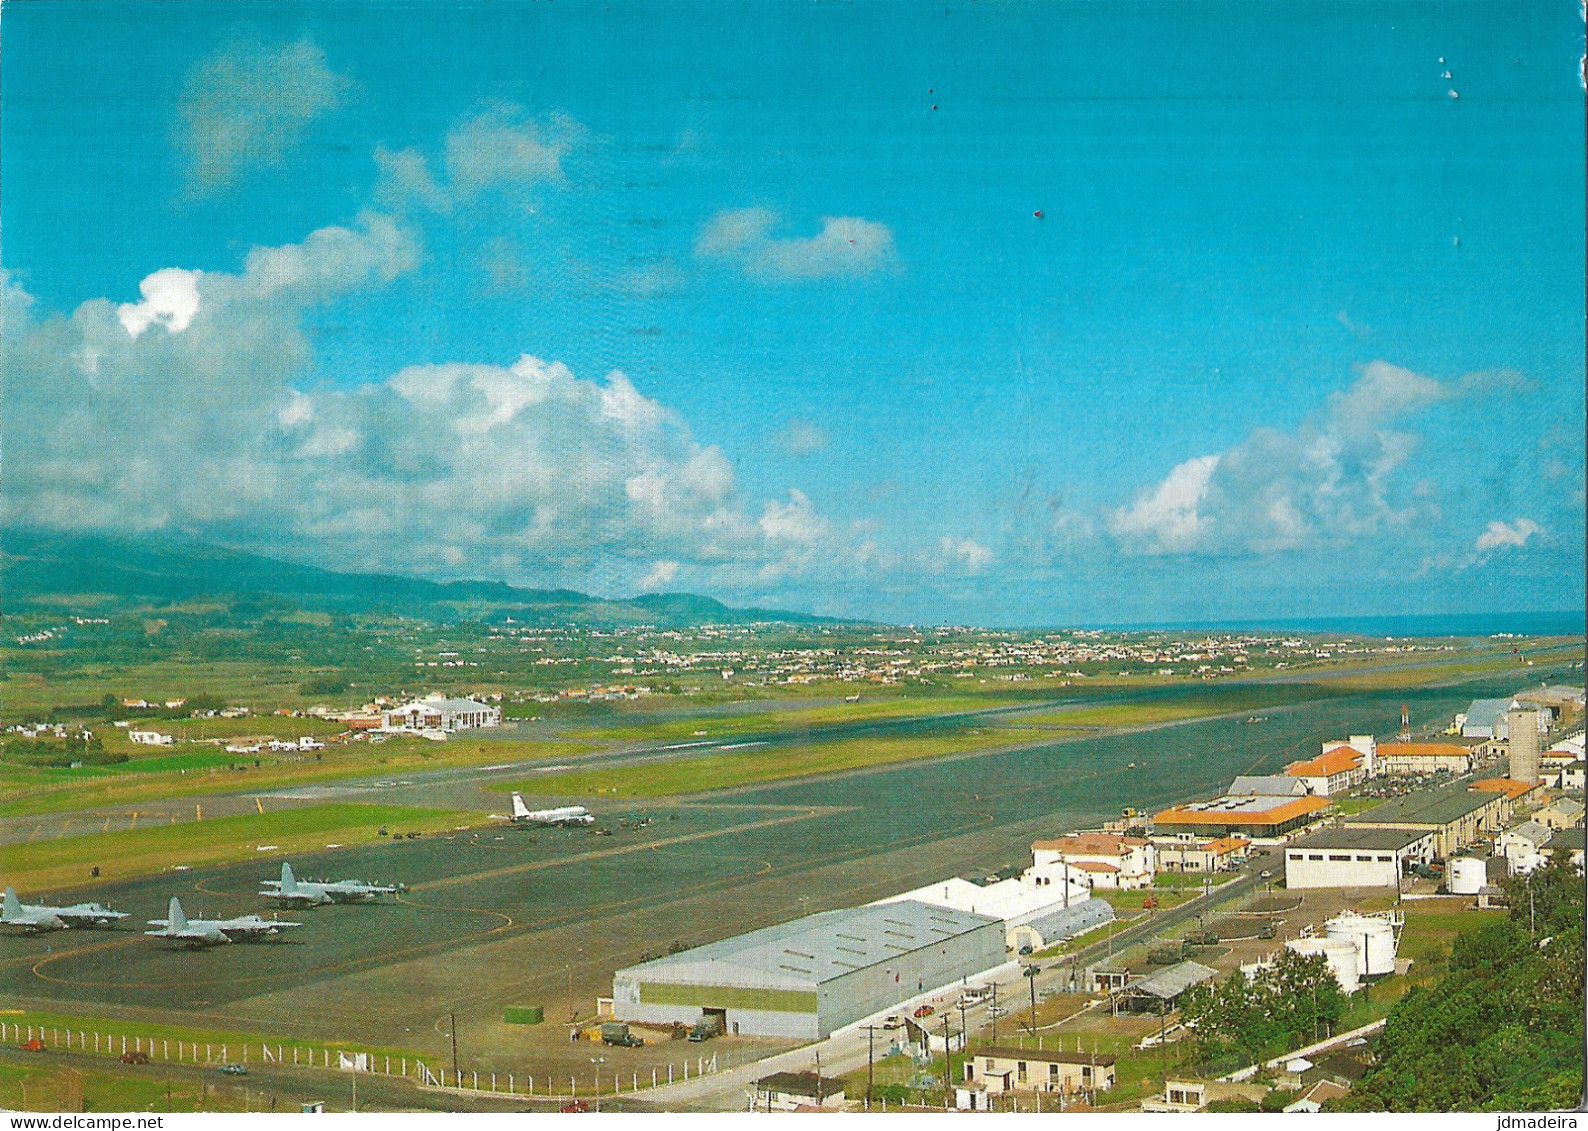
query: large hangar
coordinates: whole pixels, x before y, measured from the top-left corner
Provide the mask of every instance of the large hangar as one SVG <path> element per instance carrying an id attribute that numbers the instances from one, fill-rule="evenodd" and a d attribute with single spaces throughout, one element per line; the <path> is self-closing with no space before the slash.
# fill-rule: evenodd
<path id="1" fill-rule="evenodd" d="M 989 916 L 906 901 L 820 913 L 619 970 L 614 974 L 613 1013 L 618 1021 L 691 1024 L 702 1019 L 715 1019 L 725 1032 L 814 1040 L 919 994 L 995 968 L 1005 962 L 1004 921 Z"/>

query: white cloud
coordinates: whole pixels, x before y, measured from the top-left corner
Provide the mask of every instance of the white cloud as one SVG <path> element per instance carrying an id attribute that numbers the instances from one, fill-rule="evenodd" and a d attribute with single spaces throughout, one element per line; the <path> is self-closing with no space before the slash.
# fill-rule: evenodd
<path id="1" fill-rule="evenodd" d="M 1178 552 L 1194 548 L 1202 536 L 1205 524 L 1200 512 L 1208 491 L 1209 483 L 1221 456 L 1211 455 L 1188 460 L 1178 465 L 1154 488 L 1144 493 L 1129 507 L 1116 512 L 1110 524 L 1111 530 L 1124 541 L 1137 540 L 1153 547 L 1159 552 Z"/>
<path id="2" fill-rule="evenodd" d="M 1519 518 L 1513 523 L 1509 524 L 1498 520 L 1491 522 L 1483 533 L 1478 536 L 1475 543 L 1475 549 L 1481 556 L 1499 549 L 1519 548 L 1527 544 L 1530 538 L 1544 533 L 1543 527 L 1531 520 L 1526 518 Z"/>
<path id="3" fill-rule="evenodd" d="M 311 121 L 341 104 L 350 83 L 328 67 L 323 51 L 308 38 L 284 46 L 270 47 L 256 43 L 235 44 L 194 67 L 189 73 L 180 99 L 177 142 L 187 161 L 192 187 L 201 193 L 229 186 L 252 167 L 279 164 L 300 142 Z"/>
<path id="4" fill-rule="evenodd" d="M 1274 552 L 1343 543 L 1406 524 L 1417 513 L 1418 499 L 1397 500 L 1396 475 L 1416 450 L 1416 436 L 1395 426 L 1452 393 L 1438 381 L 1380 360 L 1362 367 L 1354 384 L 1332 395 L 1291 433 L 1263 427 L 1226 451 L 1181 462 L 1164 479 L 1109 515 L 1108 528 L 1127 552 L 1153 555 L 1201 552 Z"/>
<path id="5" fill-rule="evenodd" d="M 992 564 L 995 556 L 991 550 L 970 538 L 945 537 L 940 539 L 938 546 L 941 565 L 947 572 L 965 574 L 979 574 Z"/>
<path id="6" fill-rule="evenodd" d="M 801 280 L 864 275 L 891 266 L 896 260 L 894 237 L 887 225 L 855 217 L 823 217 L 820 232 L 808 238 L 779 238 L 772 235 L 781 218 L 775 213 L 762 207 L 720 212 L 701 229 L 694 246 L 697 256 L 729 262 L 748 275 L 767 280 Z"/>
<path id="7" fill-rule="evenodd" d="M 789 422 L 786 427 L 773 437 L 773 444 L 787 455 L 798 458 L 812 455 L 824 450 L 829 446 L 830 436 L 825 429 L 809 421 L 796 419 Z"/>
<path id="8" fill-rule="evenodd" d="M 492 186 L 509 185 L 523 186 L 562 178 L 562 159 L 583 131 L 579 124 L 566 115 L 556 114 L 541 124 L 525 118 L 520 109 L 511 105 L 494 108 L 454 126 L 446 136 L 444 161 L 453 192 L 465 198 Z"/>
<path id="9" fill-rule="evenodd" d="M 167 267 L 144 278 L 139 289 L 144 298 L 140 302 L 120 305 L 117 311 L 118 319 L 134 339 L 151 325 L 158 322 L 173 334 L 185 330 L 199 310 L 200 301 L 197 283 L 202 272 Z"/>

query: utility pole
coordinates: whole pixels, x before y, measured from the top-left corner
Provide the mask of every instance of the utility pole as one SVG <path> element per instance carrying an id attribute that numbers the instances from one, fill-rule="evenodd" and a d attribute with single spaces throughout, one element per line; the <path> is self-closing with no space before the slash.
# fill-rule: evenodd
<path id="1" fill-rule="evenodd" d="M 1035 988 L 1035 978 L 1038 968 L 1033 965 L 1027 968 L 1027 975 L 1030 993 L 1031 1023 L 1032 1030 L 1036 1030 L 1037 1020 L 1037 1004 Z"/>
<path id="2" fill-rule="evenodd" d="M 456 1018 L 454 1011 L 449 1014 L 450 1020 L 450 1036 L 453 1074 L 454 1084 L 459 1078 L 459 1067 L 457 1047 Z"/>
<path id="3" fill-rule="evenodd" d="M 945 1048 L 945 1109 L 949 1106 L 952 1100 L 953 1090 L 949 1022 L 946 1012 L 942 1020 L 942 1025 Z"/>
<path id="4" fill-rule="evenodd" d="M 868 1025 L 863 1028 L 867 1031 L 868 1046 L 866 1103 L 868 1108 L 873 1099 L 874 1087 L 874 1037 L 877 1027 L 873 1025 Z"/>
<path id="5" fill-rule="evenodd" d="M 998 1036 L 997 1030 L 998 1022 L 997 984 L 994 980 L 991 984 L 991 1005 L 990 1009 L 991 1027 L 991 1041 L 996 1044 Z"/>

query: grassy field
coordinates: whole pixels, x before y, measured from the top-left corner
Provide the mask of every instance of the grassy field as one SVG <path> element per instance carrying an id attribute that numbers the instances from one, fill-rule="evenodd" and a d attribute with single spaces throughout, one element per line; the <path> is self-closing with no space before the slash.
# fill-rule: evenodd
<path id="1" fill-rule="evenodd" d="M 263 751 L 258 755 L 228 755 L 211 747 L 153 756 L 145 762 L 79 769 L 7 767 L 0 773 L 0 817 L 60 812 L 97 806 L 138 804 L 142 802 L 320 783 L 360 777 L 515 761 L 545 756 L 572 757 L 600 748 L 594 743 L 497 741 L 471 744 L 465 739 L 442 743 L 414 740 L 329 746 L 318 761 L 300 755 L 284 756 Z"/>
<path id="2" fill-rule="evenodd" d="M 976 751 L 1010 744 L 1010 735 L 995 729 L 936 736 L 870 737 L 795 747 L 772 747 L 610 769 L 574 770 L 491 787 L 554 796 L 589 796 L 658 797 L 685 794 Z"/>
<path id="3" fill-rule="evenodd" d="M 328 841 L 349 842 L 374 840 L 381 825 L 403 831 L 435 831 L 476 820 L 478 815 L 444 810 L 341 803 L 76 836 L 8 846 L 4 849 L 6 882 L 25 892 L 87 882 L 90 867 L 100 867 L 102 881 L 157 873 L 178 865 L 197 867 L 257 858 L 259 844 L 275 844 L 284 852 L 322 849 Z"/>
<path id="4" fill-rule="evenodd" d="M 126 1037 L 129 1042 L 142 1037 L 146 1048 L 149 1041 L 168 1041 L 174 1050 L 179 1041 L 187 1045 L 210 1045 L 215 1059 L 219 1059 L 223 1046 L 231 1060 L 241 1060 L 244 1047 L 249 1048 L 249 1059 L 259 1059 L 260 1045 L 268 1045 L 273 1055 L 278 1046 L 285 1046 L 289 1060 L 293 1047 L 320 1056 L 328 1051 L 334 1059 L 336 1051 L 359 1052 L 424 1061 L 425 1055 L 410 1049 L 302 1038 L 290 1032 L 261 1033 L 116 1019 L 86 1015 L 25 1010 L 0 1010 L 0 1020 L 11 1026 L 31 1026 L 40 1031 L 49 1048 L 64 1047 L 64 1032 L 69 1029 L 73 1034 L 73 1051 L 78 1051 L 76 1033 L 87 1032 L 91 1049 L 94 1032 L 117 1040 L 115 1049 L 105 1048 L 105 1055 L 120 1055 L 119 1038 Z"/>
<path id="5" fill-rule="evenodd" d="M 240 1086 L 115 1071 L 83 1071 L 42 1062 L 34 1066 L 0 1065 L 0 1106 L 10 1110 L 45 1112 L 244 1112 L 250 1104 Z M 257 1098 L 250 1106 L 259 1111 Z"/>

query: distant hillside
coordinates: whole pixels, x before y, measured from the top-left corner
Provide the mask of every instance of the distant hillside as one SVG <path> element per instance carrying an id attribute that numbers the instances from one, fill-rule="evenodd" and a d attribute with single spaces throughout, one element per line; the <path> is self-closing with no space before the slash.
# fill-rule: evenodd
<path id="1" fill-rule="evenodd" d="M 523 589 L 498 582 L 472 581 L 441 583 L 392 575 L 340 573 L 213 546 L 182 535 L 109 536 L 12 529 L 0 534 L 0 593 L 10 611 L 40 599 L 75 594 L 101 594 L 134 601 L 171 602 L 232 595 L 271 594 L 312 610 L 382 611 L 431 619 L 501 619 L 510 616 L 521 623 L 608 626 L 647 624 L 669 627 L 773 621 L 792 623 L 836 623 L 829 619 L 783 610 L 730 607 L 712 598 L 690 594 L 650 594 L 630 599 L 597 598 L 572 590 Z"/>

